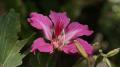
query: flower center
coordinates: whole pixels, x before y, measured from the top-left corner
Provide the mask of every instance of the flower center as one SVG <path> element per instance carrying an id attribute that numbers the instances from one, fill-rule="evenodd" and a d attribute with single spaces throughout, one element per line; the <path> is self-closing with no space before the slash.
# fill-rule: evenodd
<path id="1" fill-rule="evenodd" d="M 64 41 L 61 40 L 57 38 L 56 38 L 54 39 L 53 39 L 51 43 L 52 43 L 55 49 L 61 50 L 61 49 L 64 45 Z"/>
<path id="2" fill-rule="evenodd" d="M 59 47 L 59 43 L 57 39 L 53 39 L 51 43 L 53 44 L 54 48 L 58 48 Z"/>
<path id="3" fill-rule="evenodd" d="M 65 35 L 64 28 L 60 33 L 59 35 L 53 34 L 54 37 L 52 39 L 51 44 L 53 44 L 54 48 L 59 49 L 57 50 L 61 50 L 64 45 L 65 37 Z"/>

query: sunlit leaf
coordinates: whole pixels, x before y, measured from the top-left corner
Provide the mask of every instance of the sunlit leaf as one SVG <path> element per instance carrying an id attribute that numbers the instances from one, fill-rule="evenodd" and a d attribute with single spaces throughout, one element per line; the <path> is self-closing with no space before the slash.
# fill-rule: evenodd
<path id="1" fill-rule="evenodd" d="M 120 49 L 120 48 L 115 48 L 117 49 L 114 49 L 110 51 L 107 53 L 107 57 L 111 57 L 119 53 Z"/>
<path id="2" fill-rule="evenodd" d="M 107 67 L 112 67 L 110 62 L 108 58 L 103 58 L 103 61 L 109 66 Z"/>
<path id="3" fill-rule="evenodd" d="M 26 43 L 27 42 L 27 38 L 26 40 L 18 40 L 18 36 L 17 35 L 19 31 L 20 33 L 20 22 L 19 15 L 17 13 L 16 14 L 14 10 L 11 10 L 7 15 L 0 17 L 0 67 L 15 67 L 21 64 L 22 62 L 22 60 L 25 55 L 18 52 L 20 52 L 20 51 Z"/>
<path id="4" fill-rule="evenodd" d="M 94 55 L 93 58 L 95 61 L 96 61 L 99 56 L 98 55 Z"/>

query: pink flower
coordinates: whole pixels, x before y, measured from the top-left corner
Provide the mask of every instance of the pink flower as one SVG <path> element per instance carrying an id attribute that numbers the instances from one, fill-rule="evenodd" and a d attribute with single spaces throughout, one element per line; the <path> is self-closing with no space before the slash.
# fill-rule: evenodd
<path id="1" fill-rule="evenodd" d="M 55 50 L 53 49 L 57 49 L 64 52 L 68 54 L 71 53 L 77 53 L 78 51 L 76 47 L 73 42 L 73 40 L 77 40 L 83 47 L 88 55 L 92 55 L 93 49 L 91 45 L 86 41 L 80 38 L 77 37 L 85 35 L 88 36 L 90 35 L 94 32 L 90 30 L 89 30 L 87 25 L 84 25 L 77 22 L 74 22 L 70 23 L 70 19 L 67 17 L 65 12 L 61 12 L 57 13 L 58 12 L 51 11 L 49 17 L 46 16 L 38 13 L 37 12 L 33 12 L 30 14 L 30 18 L 28 18 L 28 21 L 33 27 L 39 29 L 37 30 L 42 30 L 46 38 L 46 39 L 50 41 L 50 43 L 48 43 L 41 37 L 38 38 L 33 42 L 31 52 L 35 52 L 33 51 L 38 50 L 41 52 L 47 52 L 51 53 Z"/>

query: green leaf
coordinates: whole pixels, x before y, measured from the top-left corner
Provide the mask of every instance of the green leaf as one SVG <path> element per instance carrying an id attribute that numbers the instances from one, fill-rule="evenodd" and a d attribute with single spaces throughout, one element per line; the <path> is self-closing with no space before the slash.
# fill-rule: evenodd
<path id="1" fill-rule="evenodd" d="M 104 58 L 100 55 L 98 55 L 97 59 L 95 59 L 94 67 L 96 67 L 100 65 L 101 65 L 101 60 Z"/>
<path id="2" fill-rule="evenodd" d="M 34 67 L 55 67 L 56 63 L 58 58 L 57 59 L 57 54 L 55 53 L 56 54 L 52 54 L 44 53 L 37 52 L 33 55 L 32 53 L 29 60 L 29 62 L 31 65 L 29 66 Z"/>
<path id="3" fill-rule="evenodd" d="M 111 57 L 119 53 L 120 49 L 120 48 L 115 48 L 117 49 L 114 49 L 110 51 L 107 53 L 107 57 Z"/>
<path id="4" fill-rule="evenodd" d="M 20 21 L 19 17 L 20 18 L 18 14 L 17 13 L 16 14 L 14 10 L 10 10 L 10 11 L 7 15 L 0 17 L 0 67 L 15 67 L 21 64 L 22 62 L 22 58 L 26 55 L 24 54 L 19 53 L 20 51 L 26 43 L 27 41 L 27 39 L 23 40 L 18 40 L 18 36 L 17 35 L 19 31 L 20 33 Z"/>
<path id="5" fill-rule="evenodd" d="M 33 53 L 32 53 L 30 58 L 29 61 L 30 62 L 32 67 L 45 67 L 47 61 L 49 56 L 48 54 L 43 54 L 36 52 L 33 56 Z"/>
<path id="6" fill-rule="evenodd" d="M 108 66 L 108 67 L 112 67 L 110 62 L 109 59 L 104 57 L 103 60 Z"/>
<path id="7" fill-rule="evenodd" d="M 97 60 L 99 56 L 97 55 L 93 55 L 92 58 L 96 61 Z"/>

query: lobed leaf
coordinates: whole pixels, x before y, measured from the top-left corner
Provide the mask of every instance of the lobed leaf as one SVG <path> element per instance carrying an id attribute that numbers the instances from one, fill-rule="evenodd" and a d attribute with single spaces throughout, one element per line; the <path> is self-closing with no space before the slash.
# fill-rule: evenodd
<path id="1" fill-rule="evenodd" d="M 20 18 L 18 14 L 17 13 L 16 14 L 14 10 L 10 10 L 10 12 L 6 15 L 0 17 L 0 67 L 15 67 L 21 64 L 22 62 L 23 57 L 26 55 L 19 53 L 20 51 L 26 43 L 28 39 L 22 40 L 18 40 L 18 36 L 17 35 L 19 31 L 20 33 L 20 21 L 19 17 Z"/>

